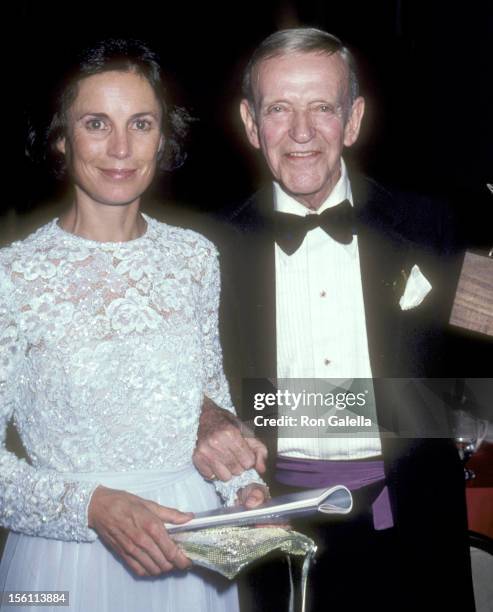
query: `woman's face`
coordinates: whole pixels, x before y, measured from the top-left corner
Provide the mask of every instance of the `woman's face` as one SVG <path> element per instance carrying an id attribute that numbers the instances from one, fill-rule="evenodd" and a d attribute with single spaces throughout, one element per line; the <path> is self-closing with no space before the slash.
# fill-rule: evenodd
<path id="1" fill-rule="evenodd" d="M 123 205 L 138 201 L 151 182 L 155 173 L 158 154 L 165 142 L 161 129 L 161 108 L 153 89 L 145 78 L 134 72 L 109 71 L 84 78 L 78 85 L 77 97 L 68 111 L 67 124 L 67 136 L 57 143 L 58 149 L 66 155 L 67 163 L 75 184 L 77 202 L 87 201 L 107 205 Z"/>

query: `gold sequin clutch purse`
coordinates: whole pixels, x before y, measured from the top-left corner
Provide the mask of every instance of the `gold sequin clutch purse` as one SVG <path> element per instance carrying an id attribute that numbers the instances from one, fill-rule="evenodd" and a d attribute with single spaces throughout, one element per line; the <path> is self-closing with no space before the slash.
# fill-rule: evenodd
<path id="1" fill-rule="evenodd" d="M 316 551 L 315 543 L 308 537 L 298 532 L 277 527 L 220 527 L 173 534 L 173 539 L 178 543 L 188 557 L 196 564 L 218 572 L 230 579 L 234 578 L 241 570 L 254 561 L 275 550 L 279 550 L 289 555 L 300 555 L 310 559 Z"/>
<path id="2" fill-rule="evenodd" d="M 312 560 L 316 552 L 317 548 L 313 540 L 306 536 L 295 531 L 273 526 L 274 527 L 219 527 L 172 534 L 173 540 L 177 541 L 188 557 L 196 564 L 220 573 L 227 578 L 232 579 L 237 576 L 240 571 L 254 561 L 261 558 L 271 552 L 277 550 L 286 554 L 288 559 L 290 571 L 290 591 L 289 612 L 294 612 L 295 606 L 295 591 L 290 559 L 291 555 L 304 556 L 301 578 L 300 590 L 301 612 L 305 612 L 306 606 L 306 596 L 308 576 Z"/>

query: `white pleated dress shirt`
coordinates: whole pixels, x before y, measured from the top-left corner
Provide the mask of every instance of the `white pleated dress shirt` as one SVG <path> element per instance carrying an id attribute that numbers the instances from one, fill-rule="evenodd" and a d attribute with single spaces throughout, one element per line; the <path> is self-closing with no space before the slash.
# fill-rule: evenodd
<path id="1" fill-rule="evenodd" d="M 331 379 L 346 381 L 353 379 L 370 379 L 364 415 L 371 420 L 375 432 L 377 427 L 364 307 L 357 235 L 348 246 L 334 240 L 320 227 L 308 232 L 301 247 L 290 257 L 276 244 L 275 249 L 276 284 L 277 356 L 277 374 L 280 387 L 295 392 L 313 392 L 326 393 L 331 391 Z M 361 438 L 361 428 L 355 429 L 360 434 L 353 436 L 327 435 L 327 428 L 323 426 L 317 434 L 317 427 L 302 427 L 299 438 L 293 428 L 280 430 L 278 444 L 279 454 L 297 458 L 335 460 L 367 458 L 382 454 L 378 432 Z M 348 198 L 352 205 L 352 194 L 344 161 L 342 164 L 341 177 L 328 198 L 315 214 L 288 195 L 275 183 L 275 208 L 279 211 L 299 215 L 318 214 Z M 335 408 L 305 406 L 295 411 L 290 407 L 279 406 L 279 415 L 294 416 L 309 414 L 326 418 L 331 415 L 338 416 L 343 414 Z M 335 433 L 339 433 L 337 428 L 329 428 Z"/>

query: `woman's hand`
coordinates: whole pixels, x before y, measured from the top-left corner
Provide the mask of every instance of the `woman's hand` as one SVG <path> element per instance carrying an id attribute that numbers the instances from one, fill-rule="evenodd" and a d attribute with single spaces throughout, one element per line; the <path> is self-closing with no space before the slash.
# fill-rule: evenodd
<path id="1" fill-rule="evenodd" d="M 250 509 L 257 507 L 270 499 L 270 494 L 267 486 L 256 483 L 251 483 L 238 491 L 237 498 L 238 499 L 237 504 L 242 505 Z"/>
<path id="2" fill-rule="evenodd" d="M 93 492 L 88 511 L 88 525 L 96 531 L 103 542 L 119 555 L 138 576 L 156 576 L 174 569 L 185 570 L 191 566 L 191 562 L 168 535 L 163 523 L 184 524 L 193 517 L 193 513 L 184 513 L 174 509 L 165 507 L 127 492 L 100 486 Z"/>

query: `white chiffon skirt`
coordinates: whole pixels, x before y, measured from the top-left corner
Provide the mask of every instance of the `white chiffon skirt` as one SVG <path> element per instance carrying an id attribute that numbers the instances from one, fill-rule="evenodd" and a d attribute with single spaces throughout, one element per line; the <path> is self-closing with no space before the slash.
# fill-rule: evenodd
<path id="1" fill-rule="evenodd" d="M 43 606 L 43 610 L 53 612 L 142 612 L 238 612 L 237 586 L 218 574 L 197 568 L 184 572 L 171 572 L 156 578 L 139 578 L 98 539 L 91 543 L 77 543 L 31 536 L 12 532 L 8 537 L 0 568 L 0 591 L 69 591 L 69 607 Z M 197 512 L 219 507 L 218 497 L 213 486 L 203 480 L 192 465 L 176 471 L 145 471 L 122 473 L 75 474 L 70 477 L 98 482 L 109 487 L 125 490 L 168 507 Z M 32 612 L 33 607 L 13 607 L 1 606 L 2 612 L 11 610 Z"/>

